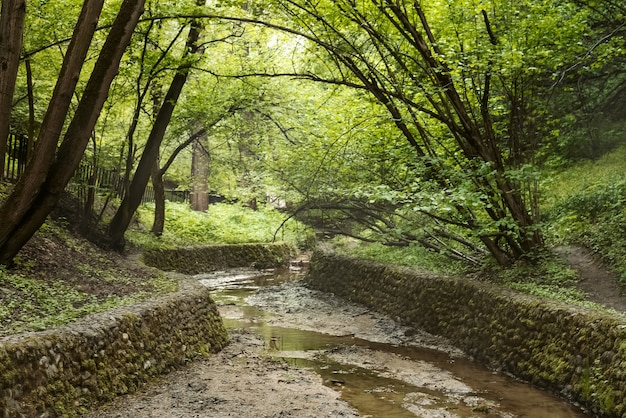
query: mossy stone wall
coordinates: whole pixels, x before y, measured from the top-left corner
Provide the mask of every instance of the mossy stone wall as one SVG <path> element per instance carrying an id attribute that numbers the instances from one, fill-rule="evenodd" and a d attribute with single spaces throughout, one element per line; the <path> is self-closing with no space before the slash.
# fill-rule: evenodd
<path id="1" fill-rule="evenodd" d="M 208 290 L 194 281 L 181 281 L 180 291 L 133 305 L 90 316 L 74 323 L 42 332 L 22 334 L 0 339 L 0 409 L 2 417 L 74 417 L 118 395 L 131 392 L 151 377 L 171 370 L 195 357 L 220 351 L 228 342 L 228 335 Z"/>
<path id="2" fill-rule="evenodd" d="M 445 278 L 405 268 L 395 267 L 328 253 L 316 252 L 312 257 L 309 273 L 306 280 L 309 286 L 348 299 L 389 315 L 400 322 L 447 338 L 477 360 L 491 367 L 503 370 L 538 386 L 560 394 L 587 407 L 597 416 L 626 418 L 626 320 L 622 317 L 524 295 L 496 285 L 460 278 Z"/>
<path id="3" fill-rule="evenodd" d="M 217 245 L 172 249 L 152 249 L 144 252 L 143 257 L 145 264 L 167 271 L 175 271 L 187 274 L 197 274 L 205 272 L 238 267 L 270 268 L 284 265 L 295 253 L 295 249 L 290 245 L 283 243 L 274 243 L 270 244 L 247 244 Z"/>

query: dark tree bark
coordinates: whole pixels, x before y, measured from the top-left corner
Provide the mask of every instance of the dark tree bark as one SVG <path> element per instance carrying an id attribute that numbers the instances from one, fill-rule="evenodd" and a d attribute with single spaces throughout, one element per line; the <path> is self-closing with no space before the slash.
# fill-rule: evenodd
<path id="1" fill-rule="evenodd" d="M 151 176 L 155 202 L 155 211 L 153 224 L 151 232 L 157 236 L 161 236 L 164 230 L 165 218 L 165 191 L 163 181 L 163 172 L 159 166 L 159 161 L 158 158 L 154 165 Z"/>
<path id="2" fill-rule="evenodd" d="M 0 178 L 4 177 L 5 156 L 7 149 L 7 143 L 10 127 L 12 105 L 20 58 L 26 10 L 26 2 L 23 0 L 3 0 L 1 4 L 0 15 Z"/>
<path id="3" fill-rule="evenodd" d="M 93 0 L 84 3 L 62 66 L 61 71 L 41 127 L 40 133 L 34 153 L 27 165 L 25 171 L 16 184 L 13 191 L 0 208 L 0 262 L 4 264 L 10 262 L 17 251 L 14 249 L 18 244 L 9 245 L 8 242 L 12 240 L 16 230 L 20 229 L 21 224 L 28 221 L 28 215 L 40 193 L 54 159 L 58 141 L 87 52 L 96 27 L 103 4 L 103 0 Z"/>
<path id="4" fill-rule="evenodd" d="M 129 189 L 115 215 L 109 225 L 109 238 L 111 246 L 118 251 L 122 251 L 124 247 L 124 235 L 135 212 L 141 203 L 142 197 L 151 175 L 152 170 L 158 157 L 160 146 L 172 116 L 176 103 L 185 84 L 191 67 L 189 57 L 200 50 L 197 43 L 202 26 L 198 21 L 193 21 L 189 32 L 183 62 L 179 67 L 172 81 L 156 118 Z"/>
<path id="5" fill-rule="evenodd" d="M 92 145 L 94 150 L 91 163 L 92 170 L 87 180 L 87 191 L 83 205 L 82 216 L 80 228 L 83 235 L 88 237 L 94 225 L 94 206 L 96 198 L 97 179 L 98 163 L 96 151 L 97 146 L 95 133 L 91 135 Z"/>
<path id="6" fill-rule="evenodd" d="M 29 57 L 25 59 L 25 64 L 27 83 L 28 107 L 29 107 L 28 128 L 28 138 L 27 155 L 27 159 L 30 159 L 34 149 L 35 137 L 36 132 L 35 111 L 35 103 L 33 87 L 33 76 Z"/>
<path id="7" fill-rule="evenodd" d="M 43 223 L 57 202 L 80 162 L 94 127 L 108 94 L 112 82 L 118 71 L 120 62 L 143 10 L 144 0 L 125 0 L 122 4 L 92 72 L 60 147 L 56 151 L 56 146 L 89 44 L 96 27 L 103 1 L 86 0 L 65 59 L 64 64 L 39 136 L 33 157 L 13 192 L 0 208 L 0 264 L 9 264 L 17 253 Z"/>

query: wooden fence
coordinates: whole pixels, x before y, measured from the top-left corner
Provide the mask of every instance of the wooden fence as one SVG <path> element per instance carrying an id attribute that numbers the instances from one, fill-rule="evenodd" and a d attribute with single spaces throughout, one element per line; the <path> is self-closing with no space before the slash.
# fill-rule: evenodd
<path id="1" fill-rule="evenodd" d="M 117 170 L 105 169 L 101 167 L 95 167 L 90 164 L 81 164 L 67 188 L 80 197 L 84 195 L 90 187 L 94 187 L 100 194 L 109 194 L 114 197 L 122 199 L 125 193 L 123 178 Z M 185 202 L 189 201 L 189 191 L 183 190 L 165 189 L 165 199 L 174 202 Z M 154 202 L 155 198 L 154 190 L 152 186 L 148 185 L 145 190 L 142 199 L 142 203 Z"/>
<path id="2" fill-rule="evenodd" d="M 7 144 L 7 149 L 5 157 L 4 173 L 3 178 L 13 181 L 17 180 L 24 170 L 28 155 L 28 138 L 26 135 L 22 135 L 11 133 L 9 136 Z"/>
<path id="3" fill-rule="evenodd" d="M 97 192 L 101 194 L 109 194 L 120 199 L 124 197 L 124 189 L 123 178 L 117 170 L 105 169 L 101 167 L 95 167 L 91 164 L 83 163 L 77 170 L 66 189 L 82 198 L 85 196 L 90 187 L 96 188 Z M 5 156 L 5 162 L 4 179 L 12 181 L 16 181 L 23 172 L 28 158 L 28 137 L 25 135 L 12 134 L 8 137 L 7 152 Z M 190 193 L 188 190 L 181 190 L 165 189 L 165 199 L 174 202 L 185 202 L 189 201 Z M 154 202 L 154 190 L 151 186 L 147 186 L 142 199 L 142 203 Z"/>

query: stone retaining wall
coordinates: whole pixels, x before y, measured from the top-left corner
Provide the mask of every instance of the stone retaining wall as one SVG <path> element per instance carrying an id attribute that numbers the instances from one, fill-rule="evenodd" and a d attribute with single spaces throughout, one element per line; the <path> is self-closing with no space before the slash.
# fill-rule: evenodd
<path id="1" fill-rule="evenodd" d="M 306 279 L 309 286 L 362 304 L 391 316 L 400 322 L 447 338 L 481 363 L 505 371 L 536 385 L 560 394 L 584 405 L 598 416 L 626 418 L 626 320 L 622 317 L 524 295 L 493 284 L 458 278 L 443 278 L 409 269 L 390 266 L 317 251 L 312 257 L 309 274 Z"/>
<path id="2" fill-rule="evenodd" d="M 248 244 L 216 245 L 175 249 L 152 249 L 145 252 L 143 256 L 145 264 L 167 271 L 172 270 L 187 274 L 197 274 L 205 272 L 238 267 L 271 268 L 285 265 L 295 253 L 295 249 L 288 244 L 280 243 L 273 244 Z"/>
<path id="3" fill-rule="evenodd" d="M 228 343 L 228 334 L 207 289 L 193 281 L 181 281 L 180 291 L 133 305 L 90 316 L 74 323 L 42 332 L 22 334 L 0 339 L 0 409 L 2 417 L 74 417 L 118 395 L 131 392 L 150 377 L 169 371 L 195 357 L 219 351 Z"/>

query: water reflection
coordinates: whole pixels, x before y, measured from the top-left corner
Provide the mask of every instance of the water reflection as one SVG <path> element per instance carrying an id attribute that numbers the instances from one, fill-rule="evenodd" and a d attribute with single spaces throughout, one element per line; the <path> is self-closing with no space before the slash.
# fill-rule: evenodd
<path id="1" fill-rule="evenodd" d="M 496 417 L 571 418 L 587 416 L 575 407 L 550 394 L 504 375 L 494 373 L 466 359 L 428 348 L 379 343 L 349 336 L 337 336 L 294 328 L 273 326 L 266 324 L 273 314 L 257 307 L 248 305 L 245 299 L 263 286 L 272 286 L 284 282 L 285 278 L 240 276 L 237 280 L 221 278 L 202 279 L 214 290 L 214 297 L 223 310 L 224 322 L 228 328 L 250 328 L 263 337 L 268 354 L 291 365 L 314 369 L 323 379 L 325 384 L 341 392 L 341 396 L 364 416 L 375 417 Z"/>

